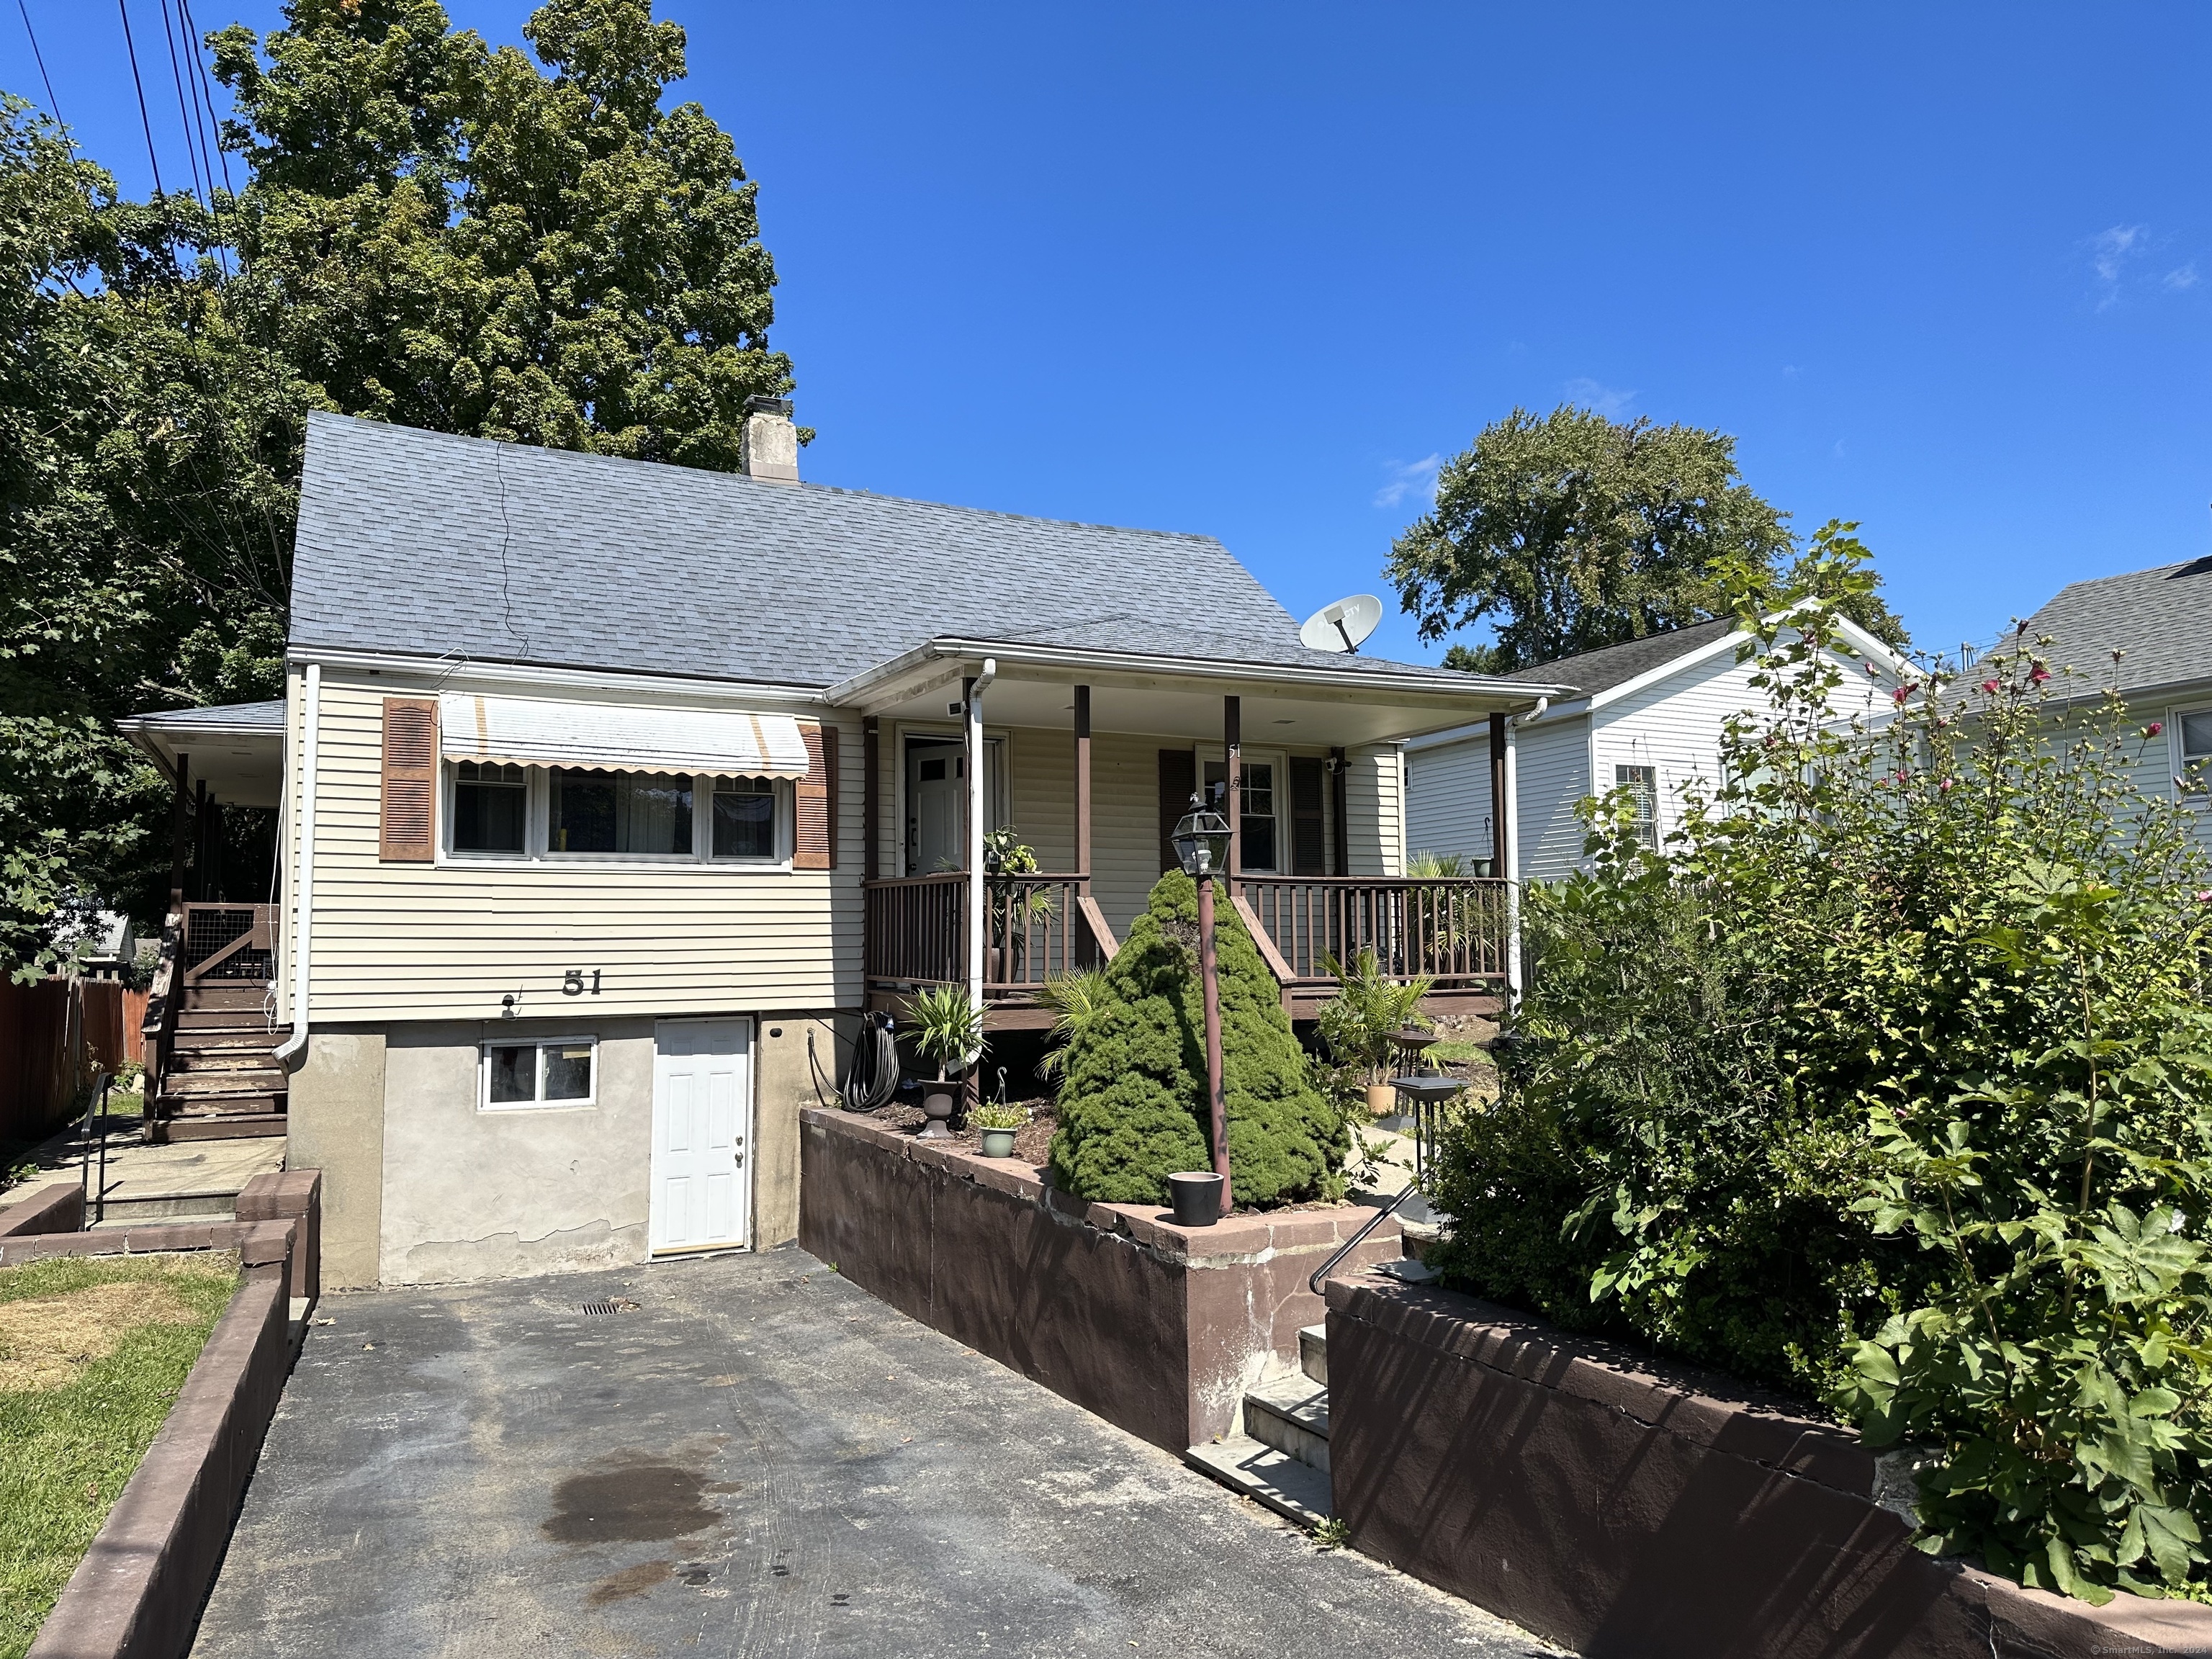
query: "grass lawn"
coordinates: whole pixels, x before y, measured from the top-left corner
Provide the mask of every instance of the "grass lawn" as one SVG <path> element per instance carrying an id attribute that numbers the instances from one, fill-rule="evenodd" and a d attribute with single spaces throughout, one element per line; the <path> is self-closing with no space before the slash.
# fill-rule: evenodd
<path id="1" fill-rule="evenodd" d="M 239 1279 L 234 1251 L 187 1255 L 61 1259 L 0 1270 L 0 1659 L 20 1659 L 150 1443 Z"/>

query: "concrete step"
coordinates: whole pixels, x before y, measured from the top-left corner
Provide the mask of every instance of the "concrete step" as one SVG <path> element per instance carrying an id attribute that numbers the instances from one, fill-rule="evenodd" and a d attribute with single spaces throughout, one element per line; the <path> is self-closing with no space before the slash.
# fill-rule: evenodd
<path id="1" fill-rule="evenodd" d="M 1327 1388 L 1297 1374 L 1247 1392 L 1243 1402 L 1243 1425 L 1246 1435 L 1319 1471 L 1328 1471 L 1328 1402 Z"/>
<path id="2" fill-rule="evenodd" d="M 1302 1371 L 1306 1377 L 1325 1388 L 1328 1382 L 1326 1352 L 1327 1338 L 1325 1323 L 1302 1328 L 1298 1334 Z"/>
<path id="3" fill-rule="evenodd" d="M 111 1197 L 95 1206 L 95 1227 L 125 1227 L 162 1219 L 234 1219 L 236 1194 L 228 1190 L 201 1193 L 179 1193 L 139 1198 Z"/>
<path id="4" fill-rule="evenodd" d="M 1328 1475 L 1246 1435 L 1236 1435 L 1189 1448 L 1184 1455 L 1187 1463 L 1310 1531 L 1331 1516 L 1331 1491 Z"/>
<path id="5" fill-rule="evenodd" d="M 288 1119 L 281 1111 L 270 1113 L 242 1113 L 161 1118 L 149 1124 L 148 1140 L 154 1144 L 169 1144 L 191 1140 L 235 1139 L 285 1135 L 288 1132 Z"/>

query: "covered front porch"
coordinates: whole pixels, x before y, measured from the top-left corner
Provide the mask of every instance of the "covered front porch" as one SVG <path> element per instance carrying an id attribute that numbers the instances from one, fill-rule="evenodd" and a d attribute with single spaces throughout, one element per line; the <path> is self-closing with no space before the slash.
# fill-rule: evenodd
<path id="1" fill-rule="evenodd" d="M 1335 988 L 1327 963 L 1369 949 L 1394 978 L 1430 977 L 1433 1012 L 1493 1012 L 1513 971 L 1510 812 L 1500 816 L 1487 867 L 1453 877 L 1410 876 L 1403 866 L 1401 738 L 1487 720 L 1500 799 L 1510 796 L 1505 715 L 1535 701 L 1520 687 L 1343 659 L 1285 668 L 1024 644 L 940 641 L 830 693 L 832 701 L 863 711 L 865 975 L 869 1006 L 897 1011 L 922 988 L 966 983 L 981 999 L 992 1029 L 1044 1026 L 1051 1018 L 1040 994 L 1054 977 L 1109 960 L 1173 854 L 1167 841 L 1194 793 L 1224 810 L 1233 826 L 1226 892 L 1268 962 L 1294 1018 L 1311 1018 Z"/>

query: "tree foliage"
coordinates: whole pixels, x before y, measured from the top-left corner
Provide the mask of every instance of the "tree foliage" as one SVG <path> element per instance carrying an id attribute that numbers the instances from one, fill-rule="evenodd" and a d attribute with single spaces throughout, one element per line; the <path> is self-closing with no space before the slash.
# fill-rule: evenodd
<path id="1" fill-rule="evenodd" d="M 1564 404 L 1545 417 L 1516 407 L 1440 470 L 1435 506 L 1396 538 L 1387 572 L 1425 639 L 1438 640 L 1468 624 L 1491 619 L 1496 637 L 1489 646 L 1454 645 L 1447 663 L 1474 672 L 1503 673 L 1688 625 L 1721 613 L 1730 602 L 1723 568 L 1762 571 L 1772 593 L 1792 545 L 1785 517 L 1741 481 L 1730 435 L 1685 425 L 1614 422 L 1595 412 Z M 1867 585 L 1838 596 L 1848 613 L 1885 640 L 1901 644 L 1904 630 Z"/>
<path id="2" fill-rule="evenodd" d="M 1662 857 L 1635 842 L 1621 798 L 1594 809 L 1595 872 L 1529 893 L 1526 910 L 1537 966 L 1516 1024 L 1528 1052 L 1500 1106 L 1462 1122 L 1445 1156 L 1440 1203 L 1459 1218 L 1450 1263 L 1462 1281 L 1577 1327 L 1603 1326 L 1741 1374 L 1824 1395 L 1880 1446 L 1910 1439 L 1921 1451 L 1923 1547 L 1970 1554 L 2027 1583 L 2100 1598 L 2113 1587 L 2200 1592 L 2208 1577 L 2201 1533 L 2212 1512 L 2212 1270 L 2202 1237 L 2212 1205 L 2212 1018 L 2203 1011 L 2212 875 L 2185 806 L 2135 781 L 2165 756 L 2160 728 L 2133 723 L 2116 695 L 2052 671 L 2050 641 L 2020 639 L 1958 685 L 1923 678 L 1881 720 L 1846 720 L 1832 600 L 1815 599 L 1781 625 L 1757 624 L 1765 711 L 1730 730 L 1719 788 L 1692 805 Z M 1808 595 L 1863 582 L 1861 552 L 1833 526 L 1815 541 Z"/>
<path id="3" fill-rule="evenodd" d="M 1054 1185 L 1101 1202 L 1166 1203 L 1169 1173 L 1212 1168 L 1201 988 L 1197 969 L 1197 895 L 1192 878 L 1172 870 L 1162 877 L 1109 968 L 1085 1018 L 1073 1028 L 1060 1064 L 1059 1120 L 1049 1157 Z M 1215 908 L 1224 1088 L 1232 1188 L 1240 1206 L 1265 1207 L 1333 1194 L 1350 1141 L 1343 1120 L 1316 1089 L 1272 975 L 1232 906 Z"/>
<path id="4" fill-rule="evenodd" d="M 53 957 L 58 918 L 94 903 L 158 917 L 168 848 L 164 781 L 112 728 L 124 714 L 277 696 L 306 414 L 319 407 L 442 430 L 712 467 L 734 468 L 746 397 L 791 390 L 790 363 L 767 345 L 775 270 L 759 239 L 754 193 L 729 138 L 695 103 L 660 108 L 665 90 L 684 73 L 684 36 L 641 0 L 548 0 L 524 28 L 538 59 L 453 29 L 434 0 L 296 0 L 264 40 L 236 27 L 211 38 L 236 107 L 224 139 L 249 165 L 239 196 L 121 200 L 110 177 L 19 100 L 0 105 L 0 243 L 7 342 L 0 386 L 0 967 L 27 972 Z"/>

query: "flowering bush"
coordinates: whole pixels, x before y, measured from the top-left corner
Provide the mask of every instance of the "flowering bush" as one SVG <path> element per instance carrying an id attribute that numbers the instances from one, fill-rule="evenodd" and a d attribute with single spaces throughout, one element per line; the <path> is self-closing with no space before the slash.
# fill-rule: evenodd
<path id="1" fill-rule="evenodd" d="M 1961 687 L 1922 673 L 1871 714 L 1851 715 L 1832 605 L 1814 601 L 1753 627 L 1764 710 L 1729 730 L 1719 785 L 1692 803 L 1662 857 L 1635 844 L 1622 799 L 1591 808 L 1595 872 L 1527 896 L 1532 986 L 1515 1023 L 1524 1047 L 1505 1101 L 1461 1125 L 1446 1155 L 1441 1203 L 1458 1218 L 1449 1265 L 1461 1281 L 1579 1327 L 1608 1326 L 1695 1359 L 1821 1395 L 1877 1444 L 1922 1445 L 1921 1542 L 2041 1586 L 2102 1600 L 2114 1588 L 2195 1594 L 2208 1577 L 2203 1529 L 2212 1518 L 2212 1262 L 2201 1242 L 2212 1213 L 2212 1024 L 2202 1005 L 2212 884 L 2190 809 L 2136 783 L 2159 734 L 2053 657 L 2054 642 L 2017 636 Z M 1806 556 L 1803 592 L 1848 592 L 1864 556 L 1843 526 L 1827 528 Z"/>

